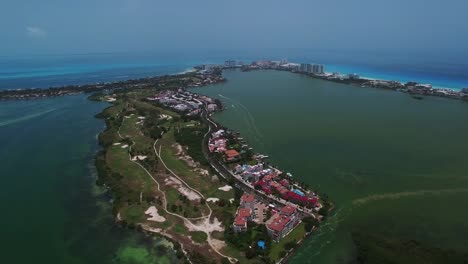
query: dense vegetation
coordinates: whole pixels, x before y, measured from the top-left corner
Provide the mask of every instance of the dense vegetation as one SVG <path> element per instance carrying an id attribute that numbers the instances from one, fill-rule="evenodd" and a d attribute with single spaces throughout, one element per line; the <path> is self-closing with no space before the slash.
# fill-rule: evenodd
<path id="1" fill-rule="evenodd" d="M 204 166 L 209 166 L 208 162 L 204 156 L 202 148 L 202 144 L 204 136 L 206 132 L 207 128 L 206 126 L 196 126 L 192 127 L 182 127 L 176 128 L 174 132 L 175 140 L 180 144 L 187 147 L 187 154 L 193 158 L 197 162 Z"/>
<path id="2" fill-rule="evenodd" d="M 268 263 L 272 262 L 269 257 L 271 247 L 272 243 L 271 237 L 268 235 L 267 230 L 265 225 L 259 225 L 252 222 L 248 222 L 248 228 L 246 232 L 237 233 L 229 226 L 225 228 L 224 237 L 226 241 L 230 243 L 238 249 L 244 252 L 247 259 L 252 259 L 256 257 L 264 263 Z M 257 242 L 262 239 L 265 243 L 265 249 L 258 248 Z"/>

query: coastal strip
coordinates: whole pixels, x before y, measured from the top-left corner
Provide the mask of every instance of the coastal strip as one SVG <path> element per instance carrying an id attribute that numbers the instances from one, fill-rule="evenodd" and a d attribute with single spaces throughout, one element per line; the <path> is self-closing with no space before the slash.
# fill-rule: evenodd
<path id="1" fill-rule="evenodd" d="M 158 87 L 163 84 L 172 80 L 176 79 L 181 83 L 172 83 L 173 87 L 198 87 L 219 82 L 226 81 L 222 76 L 223 70 L 230 69 L 239 69 L 242 71 L 271 70 L 286 71 L 311 77 L 312 78 L 355 86 L 382 89 L 396 91 L 408 94 L 415 99 L 420 100 L 427 96 L 435 96 L 468 101 L 468 88 L 464 88 L 457 90 L 446 88 L 434 88 L 431 84 L 419 83 L 416 81 L 412 81 L 404 83 L 393 80 L 374 79 L 363 77 L 355 73 L 350 73 L 344 74 L 337 72 L 330 73 L 325 71 L 325 66 L 321 64 L 287 62 L 289 61 L 284 59 L 279 61 L 269 60 L 262 60 L 245 63 L 241 61 L 233 60 L 227 60 L 222 64 L 207 64 L 194 66 L 194 68 L 183 73 L 121 81 L 100 83 L 81 85 L 70 85 L 57 87 L 43 88 L 8 89 L 0 91 L 0 100 L 27 100 L 95 92 L 108 93 L 111 91 L 123 91 L 136 88 L 143 89 Z M 200 74 L 204 77 L 195 83 L 192 79 L 176 78 L 181 77 Z"/>

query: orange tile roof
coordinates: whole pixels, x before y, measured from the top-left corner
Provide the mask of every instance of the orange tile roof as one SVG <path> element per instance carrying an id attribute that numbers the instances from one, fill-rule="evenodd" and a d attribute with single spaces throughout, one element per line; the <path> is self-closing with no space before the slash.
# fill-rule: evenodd
<path id="1" fill-rule="evenodd" d="M 239 152 L 235 150 L 226 150 L 225 153 L 227 156 L 231 158 L 239 156 Z"/>

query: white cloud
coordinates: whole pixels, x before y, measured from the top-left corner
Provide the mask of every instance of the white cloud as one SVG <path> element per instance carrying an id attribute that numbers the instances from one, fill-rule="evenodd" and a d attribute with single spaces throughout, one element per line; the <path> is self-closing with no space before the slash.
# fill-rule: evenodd
<path id="1" fill-rule="evenodd" d="M 27 28 L 26 26 L 26 32 L 28 36 L 32 37 L 36 37 L 41 38 L 46 37 L 47 33 L 46 31 L 41 28 L 32 26 L 28 26 Z"/>

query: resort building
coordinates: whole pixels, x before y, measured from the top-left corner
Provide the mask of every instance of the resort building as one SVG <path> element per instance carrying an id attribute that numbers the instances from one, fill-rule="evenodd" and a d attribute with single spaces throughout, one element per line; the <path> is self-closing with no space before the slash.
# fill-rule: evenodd
<path id="1" fill-rule="evenodd" d="M 255 196 L 252 194 L 245 194 L 241 197 L 241 201 L 240 206 L 237 212 L 233 225 L 233 230 L 236 232 L 243 232 L 247 231 L 247 223 L 248 221 L 252 221 L 252 217 L 253 209 L 255 205 Z"/>
<path id="2" fill-rule="evenodd" d="M 356 80 L 360 79 L 360 76 L 357 74 L 353 73 L 348 75 L 348 79 L 352 80 Z"/>
<path id="3" fill-rule="evenodd" d="M 240 206 L 244 208 L 248 208 L 253 209 L 255 205 L 255 195 L 247 193 L 246 193 L 242 195 L 240 201 Z"/>
<path id="4" fill-rule="evenodd" d="M 268 233 L 274 241 L 278 242 L 290 232 L 301 221 L 297 214 L 297 208 L 292 205 L 287 205 L 280 210 L 280 212 L 272 216 L 272 218 L 268 221 L 267 225 L 267 229 Z"/>
<path id="5" fill-rule="evenodd" d="M 224 152 L 226 156 L 226 160 L 229 161 L 235 161 L 239 159 L 240 157 L 240 155 L 238 151 L 236 150 L 227 150 Z"/>
<path id="6" fill-rule="evenodd" d="M 224 64 L 225 67 L 232 67 L 236 66 L 236 61 L 234 60 L 226 60 Z"/>
<path id="7" fill-rule="evenodd" d="M 245 218 L 238 216 L 237 215 L 234 221 L 233 228 L 234 232 L 243 232 L 247 231 L 247 220 Z"/>

